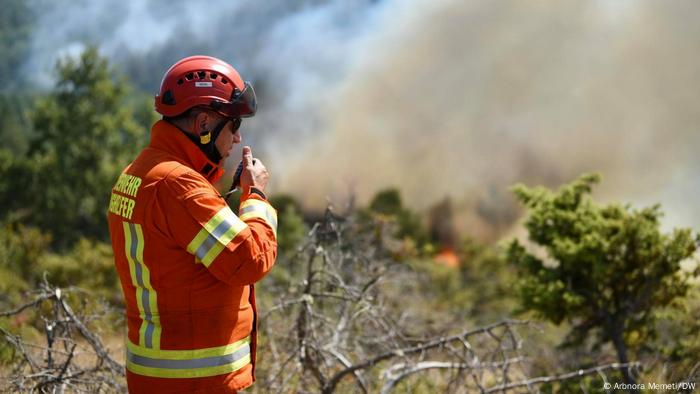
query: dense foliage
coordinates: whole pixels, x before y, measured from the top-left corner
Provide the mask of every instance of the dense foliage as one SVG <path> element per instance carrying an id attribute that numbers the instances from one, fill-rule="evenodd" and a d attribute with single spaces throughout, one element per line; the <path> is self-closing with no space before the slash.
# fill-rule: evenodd
<path id="1" fill-rule="evenodd" d="M 518 283 L 523 306 L 558 324 L 565 320 L 573 324 L 569 340 L 577 345 L 583 343 L 588 335 L 594 334 L 598 344 L 609 341 L 613 343 L 620 363 L 629 362 L 629 348 L 635 350 L 656 337 L 656 311 L 668 306 L 685 295 L 691 287 L 689 280 L 694 273 L 681 271 L 681 263 L 695 254 L 699 240 L 690 229 L 678 229 L 669 234 L 662 233 L 660 226 L 661 211 L 659 205 L 638 210 L 616 204 L 598 205 L 589 196 L 592 186 L 600 180 L 598 175 L 585 175 L 555 192 L 542 188 L 530 188 L 520 185 L 514 188 L 517 197 L 530 211 L 525 226 L 532 242 L 542 248 L 541 253 L 528 252 L 523 244 L 516 240 L 512 242 L 508 251 L 509 259 L 518 265 L 522 274 Z"/>
<path id="2" fill-rule="evenodd" d="M 106 59 L 99 56 L 96 49 L 90 47 L 77 59 L 67 59 L 57 64 L 58 80 L 55 90 L 38 100 L 31 116 L 34 133 L 29 140 L 27 156 L 18 158 L 3 169 L 6 181 L 1 203 L 12 211 L 20 213 L 24 221 L 53 234 L 55 244 L 66 247 L 83 235 L 106 239 L 106 218 L 104 213 L 109 190 L 117 175 L 139 149 L 144 146 L 146 129 L 135 121 L 132 110 L 125 100 L 128 90 L 126 83 L 113 80 Z"/>

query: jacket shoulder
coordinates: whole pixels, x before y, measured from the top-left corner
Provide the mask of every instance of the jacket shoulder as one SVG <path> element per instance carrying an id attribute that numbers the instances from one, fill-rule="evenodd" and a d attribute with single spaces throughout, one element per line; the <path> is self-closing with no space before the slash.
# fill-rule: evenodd
<path id="1" fill-rule="evenodd" d="M 207 193 L 218 194 L 216 190 L 206 178 L 191 168 L 178 162 L 177 165 L 172 166 L 162 180 L 163 185 L 168 189 L 179 199 L 186 199 L 197 194 L 203 194 Z"/>

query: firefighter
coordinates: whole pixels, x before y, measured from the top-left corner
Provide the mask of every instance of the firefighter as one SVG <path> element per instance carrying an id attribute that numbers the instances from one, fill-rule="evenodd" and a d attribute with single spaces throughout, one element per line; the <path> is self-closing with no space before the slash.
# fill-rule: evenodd
<path id="1" fill-rule="evenodd" d="M 222 164 L 234 144 L 242 142 L 239 130 L 242 120 L 256 113 L 256 98 L 251 84 L 242 80 L 238 72 L 224 61 L 209 56 L 195 56 L 180 60 L 166 72 L 155 100 L 155 109 L 163 117 L 152 126 L 150 143 L 119 177 L 113 187 L 108 212 L 109 225 L 116 266 L 125 298 L 128 335 L 126 342 L 127 381 L 130 393 L 183 392 L 229 393 L 249 387 L 255 379 L 256 347 L 256 312 L 254 284 L 267 274 L 275 262 L 277 251 L 276 229 L 278 216 L 266 198 L 265 189 L 269 175 L 263 163 L 253 157 L 249 147 L 243 147 L 243 170 L 240 182 L 242 192 L 237 216 L 213 185 L 223 174 Z"/>

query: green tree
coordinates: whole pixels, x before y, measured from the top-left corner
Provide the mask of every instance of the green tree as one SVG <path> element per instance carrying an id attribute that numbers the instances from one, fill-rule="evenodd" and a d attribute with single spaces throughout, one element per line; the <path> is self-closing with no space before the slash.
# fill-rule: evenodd
<path id="1" fill-rule="evenodd" d="M 654 312 L 686 294 L 690 287 L 689 276 L 681 271 L 680 263 L 694 254 L 698 240 L 689 229 L 677 229 L 669 234 L 660 232 L 660 220 L 662 213 L 658 205 L 638 210 L 616 204 L 598 205 L 590 197 L 592 186 L 600 181 L 599 175 L 585 175 L 555 192 L 542 187 L 532 188 L 517 184 L 513 189 L 517 197 L 530 211 L 525 225 L 531 241 L 543 248 L 544 253 L 530 253 L 517 239 L 510 244 L 508 252 L 509 260 L 514 262 L 522 273 L 518 288 L 524 309 L 534 311 L 557 324 L 567 319 L 573 326 L 570 336 L 571 343 L 582 343 L 591 334 L 597 344 L 612 342 L 621 363 L 629 362 L 629 350 L 636 349 L 642 342 L 655 336 Z M 626 369 L 623 373 L 626 383 L 634 382 L 633 376 Z"/>
<path id="2" fill-rule="evenodd" d="M 67 58 L 57 63 L 58 78 L 55 90 L 38 101 L 31 117 L 34 133 L 30 141 L 26 158 L 15 157 L 9 161 L 5 158 L 1 167 L 8 180 L 1 190 L 0 203 L 9 207 L 8 211 L 23 212 L 20 218 L 25 222 L 52 233 L 56 246 L 67 247 L 82 236 L 105 239 L 107 234 L 106 213 L 110 189 L 120 171 L 145 144 L 146 129 L 134 119 L 134 106 L 128 104 L 134 101 L 127 83 L 115 79 L 106 59 L 100 56 L 96 48 L 89 47 L 77 58 Z"/>

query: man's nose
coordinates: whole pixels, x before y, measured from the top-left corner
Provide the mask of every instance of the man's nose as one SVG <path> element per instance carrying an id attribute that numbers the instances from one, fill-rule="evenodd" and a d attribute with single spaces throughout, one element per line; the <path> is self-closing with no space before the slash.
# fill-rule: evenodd
<path id="1" fill-rule="evenodd" d="M 237 129 L 233 134 L 233 142 L 236 144 L 241 142 L 242 141 L 242 137 L 239 131 Z"/>

